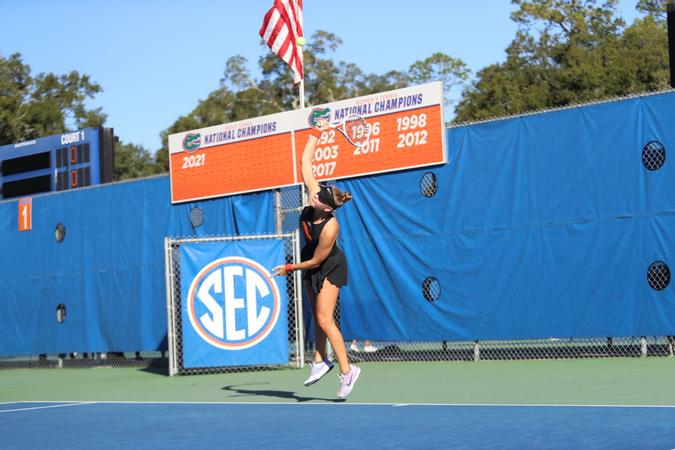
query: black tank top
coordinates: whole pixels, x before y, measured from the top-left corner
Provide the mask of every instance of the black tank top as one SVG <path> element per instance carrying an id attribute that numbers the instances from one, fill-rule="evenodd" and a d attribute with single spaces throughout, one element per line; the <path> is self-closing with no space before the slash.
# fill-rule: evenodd
<path id="1" fill-rule="evenodd" d="M 318 245 L 320 236 L 325 224 L 334 217 L 331 213 L 326 219 L 319 223 L 315 224 L 314 221 L 314 210 L 311 206 L 307 206 L 303 210 L 300 217 L 300 228 L 305 240 L 305 245 L 301 251 L 301 260 L 304 261 L 311 259 Z M 328 257 L 332 256 L 339 250 L 335 242 Z"/>
<path id="2" fill-rule="evenodd" d="M 319 294 L 326 279 L 330 280 L 332 284 L 338 287 L 346 285 L 348 280 L 348 274 L 347 261 L 343 253 L 335 242 L 330 253 L 322 263 L 317 267 L 303 272 L 303 280 L 309 283 L 311 289 L 314 294 Z M 310 206 L 303 209 L 300 218 L 300 227 L 306 242 L 301 252 L 301 260 L 306 261 L 312 258 L 318 245 L 321 233 L 326 223 L 334 218 L 330 214 L 326 219 L 316 224 L 313 223 L 314 219 L 314 209 Z"/>

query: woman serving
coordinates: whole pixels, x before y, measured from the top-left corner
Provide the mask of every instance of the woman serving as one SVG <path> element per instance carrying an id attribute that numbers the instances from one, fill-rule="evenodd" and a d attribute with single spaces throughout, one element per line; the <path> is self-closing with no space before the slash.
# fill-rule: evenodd
<path id="1" fill-rule="evenodd" d="M 353 197 L 347 192 L 342 192 L 337 188 L 319 184 L 312 171 L 312 159 L 321 134 L 317 133 L 310 135 L 301 159 L 301 173 L 308 192 L 310 205 L 303 209 L 300 219 L 300 227 L 306 242 L 301 252 L 301 263 L 281 265 L 274 268 L 274 276 L 284 276 L 295 270 L 303 270 L 303 284 L 311 306 L 315 322 L 315 339 L 316 349 L 309 376 L 304 384 L 308 386 L 315 383 L 333 368 L 333 364 L 326 355 L 326 339 L 330 342 L 338 361 L 340 371 L 338 375 L 340 382 L 337 397 L 344 398 L 351 392 L 361 372 L 360 368 L 349 363 L 343 337 L 333 318 L 334 311 L 337 303 L 340 287 L 347 284 L 347 261 L 345 255 L 337 245 L 337 238 L 339 234 L 339 224 L 332 213 Z M 326 129 L 322 127 L 319 131 Z"/>

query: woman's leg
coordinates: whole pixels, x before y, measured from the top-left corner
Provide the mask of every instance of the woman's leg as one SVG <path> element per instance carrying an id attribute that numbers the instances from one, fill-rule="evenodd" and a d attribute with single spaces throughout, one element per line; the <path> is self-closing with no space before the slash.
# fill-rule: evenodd
<path id="1" fill-rule="evenodd" d="M 330 343 L 337 358 L 341 373 L 345 374 L 349 373 L 350 369 L 349 363 L 343 338 L 341 333 L 334 320 L 333 316 L 339 293 L 339 288 L 326 279 L 321 290 L 316 298 L 315 307 L 315 316 L 317 328 L 321 328 L 324 335 Z"/>
<path id="2" fill-rule="evenodd" d="M 322 329 L 318 324 L 316 318 L 316 296 L 313 292 L 311 286 L 308 282 L 304 282 L 305 292 L 309 301 L 310 306 L 313 318 L 314 318 L 314 327 L 315 345 L 314 362 L 316 363 L 320 362 L 327 358 L 326 351 L 326 335 Z"/>

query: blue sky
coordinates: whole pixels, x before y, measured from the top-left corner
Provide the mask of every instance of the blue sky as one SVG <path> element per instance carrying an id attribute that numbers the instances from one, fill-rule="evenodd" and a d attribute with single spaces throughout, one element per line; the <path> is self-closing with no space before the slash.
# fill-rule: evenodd
<path id="1" fill-rule="evenodd" d="M 272 0 L 222 0 L 218 1 L 130 0 L 105 1 L 93 0 L 0 0 L 0 54 L 5 57 L 18 51 L 34 73 L 47 72 L 62 74 L 74 70 L 90 75 L 105 90 L 88 104 L 93 107 L 102 107 L 108 118 L 106 126 L 115 127 L 115 133 L 125 142 L 141 145 L 154 152 L 161 147 L 159 134 L 180 116 L 188 113 L 211 92 L 218 88 L 227 57 L 239 54 L 248 58 L 252 73 L 258 77 L 257 61 L 268 49 L 261 46 L 258 33 L 264 14 L 273 4 Z M 516 25 L 509 19 L 514 6 L 507 0 L 462 1 L 456 0 L 417 0 L 412 2 L 388 0 L 344 0 L 340 2 L 304 0 L 304 34 L 308 37 L 318 29 L 334 32 L 344 42 L 335 54 L 335 59 L 354 63 L 367 73 L 383 73 L 389 70 L 405 70 L 413 63 L 438 51 L 463 60 L 474 73 L 487 65 L 505 60 L 504 50 L 515 35 Z M 638 0 L 621 0 L 619 13 L 630 23 L 637 17 L 634 7 Z"/>

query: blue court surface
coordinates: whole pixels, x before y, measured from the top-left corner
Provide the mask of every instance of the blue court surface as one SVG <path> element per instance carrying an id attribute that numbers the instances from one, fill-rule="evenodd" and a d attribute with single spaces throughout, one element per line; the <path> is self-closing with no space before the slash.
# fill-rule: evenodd
<path id="1" fill-rule="evenodd" d="M 14 402 L 0 404 L 0 433 L 3 449 L 50 448 L 158 448 L 238 448 L 243 449 L 266 448 L 362 448 L 373 449 L 444 448 L 467 449 L 654 449 L 667 450 L 675 448 L 675 407 L 643 406 L 486 405 L 313 403 L 299 404 L 264 403 L 173 403 L 83 402 Z"/>

